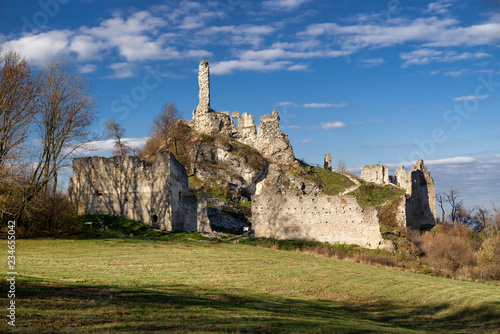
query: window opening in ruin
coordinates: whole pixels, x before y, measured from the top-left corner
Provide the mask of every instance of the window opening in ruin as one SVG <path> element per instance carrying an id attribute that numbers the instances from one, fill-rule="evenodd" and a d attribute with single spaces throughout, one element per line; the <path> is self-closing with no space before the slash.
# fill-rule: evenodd
<path id="1" fill-rule="evenodd" d="M 119 164 L 116 164 L 116 168 L 119 168 Z"/>
<path id="2" fill-rule="evenodd" d="M 95 169 L 95 167 L 93 163 L 91 167 L 93 169 Z"/>
<path id="3" fill-rule="evenodd" d="M 99 196 L 103 196 L 103 190 L 96 190 L 96 195 Z"/>
<path id="4" fill-rule="evenodd" d="M 158 219 L 158 217 L 155 213 L 152 217 L 153 223 L 157 223 Z"/>
<path id="5" fill-rule="evenodd" d="M 235 116 L 232 120 L 234 128 L 238 128 L 238 118 L 236 117 Z"/>

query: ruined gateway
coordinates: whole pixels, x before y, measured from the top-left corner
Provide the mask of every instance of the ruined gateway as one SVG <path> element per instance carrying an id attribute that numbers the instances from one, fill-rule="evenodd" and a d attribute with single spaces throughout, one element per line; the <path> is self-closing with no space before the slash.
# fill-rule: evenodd
<path id="1" fill-rule="evenodd" d="M 210 108 L 210 78 L 208 62 L 202 61 L 199 66 L 199 104 L 193 112 L 193 120 L 186 122 L 190 128 L 202 134 L 225 137 L 249 146 L 261 154 L 269 163 L 251 179 L 244 175 L 239 176 L 248 181 L 252 203 L 251 225 L 256 237 L 314 240 L 323 242 L 356 244 L 368 248 L 382 248 L 388 246 L 381 233 L 377 209 L 361 207 L 355 197 L 341 194 L 334 196 L 322 194 L 318 187 L 289 173 L 288 169 L 297 162 L 287 135 L 279 129 L 279 116 L 277 110 L 260 118 L 260 123 L 257 128 L 252 114 L 237 112 L 216 112 Z M 144 222 L 153 227 L 170 231 L 177 230 L 207 232 L 211 230 L 207 214 L 207 199 L 188 196 L 188 180 L 186 170 L 169 151 L 157 154 L 154 164 L 149 164 L 133 156 L 104 158 L 98 157 L 77 158 L 73 159 L 73 177 L 70 181 L 69 193 L 80 214 L 112 214 Z M 396 216 L 400 226 L 420 228 L 434 226 L 436 213 L 434 181 L 421 159 L 408 174 L 402 165 L 396 172 L 396 176 L 389 176 L 387 165 L 364 166 L 361 177 L 364 181 L 404 189 L 406 193 L 400 198 Z M 331 170 L 331 154 L 325 156 L 325 169 Z M 227 152 L 218 149 L 216 156 L 226 156 Z M 282 187 L 283 179 L 292 186 Z M 238 126 L 234 126 L 233 119 L 237 119 Z"/>

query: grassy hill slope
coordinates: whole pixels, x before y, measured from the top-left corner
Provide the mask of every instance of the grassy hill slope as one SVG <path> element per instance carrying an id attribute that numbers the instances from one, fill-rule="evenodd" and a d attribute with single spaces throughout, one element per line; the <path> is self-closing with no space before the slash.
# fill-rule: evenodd
<path id="1" fill-rule="evenodd" d="M 112 332 L 237 333 L 415 333 L 423 332 L 488 333 L 498 332 L 500 325 L 500 287 L 496 286 L 450 280 L 291 252 L 241 245 L 219 243 L 213 244 L 205 240 L 180 239 L 169 241 L 138 240 L 131 239 L 70 240 L 20 240 L 17 244 L 18 275 L 17 322 L 13 332 L 58 332 L 62 331 L 104 333 Z M 6 291 L 6 280 L 1 279 L 2 291 Z M 4 320 L 0 326 L 1 332 L 7 328 Z M 8 249 L 3 241 L 1 247 Z"/>

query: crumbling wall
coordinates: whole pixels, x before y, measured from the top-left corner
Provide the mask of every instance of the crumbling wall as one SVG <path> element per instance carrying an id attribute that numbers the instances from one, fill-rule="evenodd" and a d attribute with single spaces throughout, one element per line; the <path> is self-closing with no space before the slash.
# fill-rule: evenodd
<path id="1" fill-rule="evenodd" d="M 372 248 L 385 247 L 381 232 L 376 208 L 362 208 L 354 196 L 305 195 L 306 196 L 286 195 L 277 196 L 274 194 L 266 193 L 258 196 L 254 196 L 252 204 L 252 226 L 256 237 L 261 237 L 281 239 L 298 239 L 334 243 L 356 244 L 363 247 Z"/>
<path id="2" fill-rule="evenodd" d="M 389 184 L 389 171 L 387 166 L 378 164 L 376 165 L 368 165 L 363 167 L 361 173 L 360 178 L 367 182 L 371 182 L 377 184 L 385 184 L 385 185 Z"/>
<path id="3" fill-rule="evenodd" d="M 404 166 L 402 164 L 400 168 L 396 170 L 396 182 L 398 187 L 405 190 L 407 194 L 411 194 L 411 189 L 408 175 Z"/>
<path id="4" fill-rule="evenodd" d="M 435 225 L 436 217 L 435 185 L 433 180 L 422 159 L 420 159 L 408 174 L 409 175 L 405 175 L 403 165 L 397 172 L 398 184 L 401 188 L 406 189 L 407 193 L 402 199 L 399 206 L 397 218 L 401 225 L 406 227 L 421 228 L 429 228 Z"/>
<path id="5" fill-rule="evenodd" d="M 263 115 L 260 119 L 260 123 L 257 132 L 257 139 L 255 145 L 255 149 L 259 151 L 263 156 L 276 163 L 283 164 L 288 164 L 294 162 L 295 158 L 294 157 L 293 149 L 288 139 L 288 136 L 281 131 L 279 127 L 279 113 L 274 109 L 271 115 Z"/>
<path id="6" fill-rule="evenodd" d="M 188 183 L 187 174 L 184 168 L 170 152 L 159 152 L 153 164 L 149 164 L 134 156 L 128 156 L 122 157 L 116 156 L 108 158 L 98 157 L 73 158 L 73 176 L 70 182 L 69 192 L 71 200 L 76 205 L 78 214 L 106 214 L 115 215 L 146 223 L 153 227 L 170 231 L 183 229 L 193 223 L 189 221 L 195 216 L 186 216 L 185 212 L 190 209 L 186 204 L 185 198 L 188 194 Z M 192 205 L 196 207 L 195 211 L 200 210 L 196 201 Z"/>
<path id="7" fill-rule="evenodd" d="M 256 127 L 253 115 L 245 112 L 240 116 L 239 112 L 233 112 L 231 117 L 237 119 L 238 125 L 233 131 L 233 135 L 234 139 L 249 146 L 254 147 L 257 140 L 257 136 Z"/>

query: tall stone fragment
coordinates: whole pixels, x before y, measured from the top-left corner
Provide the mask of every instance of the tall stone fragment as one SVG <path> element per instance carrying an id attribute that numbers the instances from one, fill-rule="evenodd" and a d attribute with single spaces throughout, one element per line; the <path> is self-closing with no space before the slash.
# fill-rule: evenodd
<path id="1" fill-rule="evenodd" d="M 279 115 L 277 111 L 273 110 L 272 115 L 263 115 L 260 119 L 260 123 L 258 127 L 255 148 L 257 150 L 265 157 L 271 161 L 280 164 L 286 164 L 293 163 L 295 159 L 294 156 L 293 149 L 288 139 L 288 136 L 281 131 L 279 125 Z"/>
<path id="2" fill-rule="evenodd" d="M 330 153 L 326 153 L 325 155 L 324 162 L 324 169 L 329 170 L 327 171 L 332 171 L 332 158 Z"/>
<path id="3" fill-rule="evenodd" d="M 204 60 L 200 62 L 199 67 L 198 79 L 199 87 L 199 104 L 196 110 L 199 113 L 208 113 L 210 110 L 210 82 L 209 63 Z"/>
<path id="4" fill-rule="evenodd" d="M 402 201 L 398 210 L 398 219 L 403 226 L 417 228 L 429 228 L 435 225 L 436 217 L 435 185 L 433 180 L 422 159 L 420 159 L 408 174 L 406 186 L 407 193 Z M 404 169 L 400 169 L 401 179 L 403 179 L 402 172 Z M 400 182 L 398 175 L 398 183 Z"/>
<path id="5" fill-rule="evenodd" d="M 410 194 L 411 190 L 410 187 L 410 183 L 408 179 L 408 175 L 404 166 L 402 164 L 400 168 L 396 170 L 396 174 L 397 186 L 405 190 L 406 190 L 407 194 Z"/>

